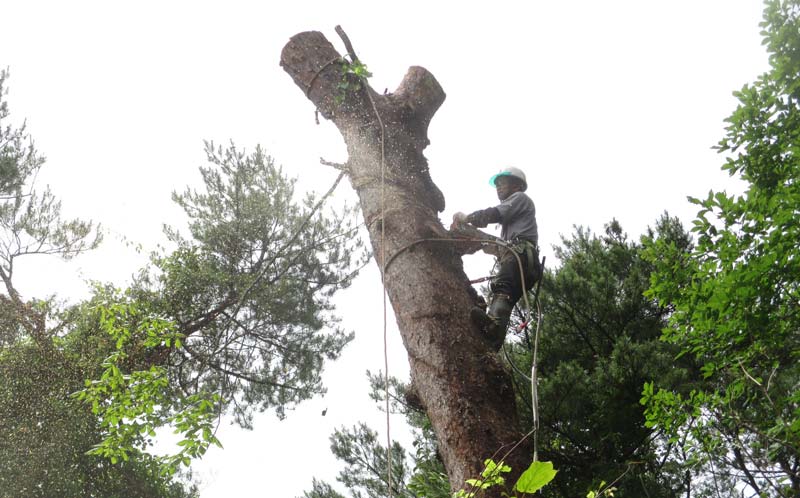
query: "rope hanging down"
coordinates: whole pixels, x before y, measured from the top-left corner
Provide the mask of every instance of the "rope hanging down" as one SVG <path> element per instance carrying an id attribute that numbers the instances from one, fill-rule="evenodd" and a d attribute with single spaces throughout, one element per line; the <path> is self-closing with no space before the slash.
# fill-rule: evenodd
<path id="1" fill-rule="evenodd" d="M 533 429 L 520 440 L 514 448 L 532 434 L 534 438 L 534 461 L 538 461 L 538 430 L 539 426 L 538 409 L 538 379 L 537 371 L 538 343 L 542 317 L 539 299 L 539 291 L 543 274 L 539 281 L 534 295 L 537 308 L 537 324 L 534 339 L 534 349 L 532 356 L 531 376 L 530 377 L 519 371 L 508 356 L 507 352 L 503 349 L 507 360 L 514 370 L 531 382 L 531 396 L 533 420 Z M 416 240 L 402 247 L 390 257 L 384 266 L 384 271 L 401 254 L 407 250 L 421 243 L 429 242 L 466 243 L 486 245 L 492 244 L 510 251 L 515 257 L 519 267 L 522 288 L 526 289 L 524 274 L 524 268 L 520 257 L 509 244 L 496 240 L 469 238 L 426 238 Z M 519 332 L 524 329 L 530 324 L 532 308 L 528 298 L 528 292 L 523 292 L 526 311 L 523 323 L 518 327 Z M 482 282 L 492 277 L 487 277 L 470 283 Z M 545 258 L 541 262 L 543 271 Z"/>
<path id="2" fill-rule="evenodd" d="M 385 193 L 385 127 L 374 100 L 371 94 L 369 86 L 365 80 L 362 87 L 370 102 L 380 127 L 381 167 L 381 189 L 380 193 L 381 205 L 380 255 L 381 263 L 381 272 L 383 291 L 383 330 L 384 364 L 385 375 L 384 382 L 385 398 L 387 445 L 386 449 L 387 453 L 387 496 L 391 498 L 393 494 L 392 483 L 392 466 L 390 420 L 388 345 L 386 271 L 385 234 L 385 216 L 386 212 Z M 343 42 L 352 62 L 356 64 L 359 60 L 347 35 L 338 24 L 334 29 Z"/>
<path id="3" fill-rule="evenodd" d="M 387 442 L 387 497 L 392 498 L 393 494 L 392 477 L 392 470 L 389 378 L 388 349 L 387 302 L 386 272 L 391 262 L 402 252 L 419 243 L 429 241 L 464 242 L 488 244 L 494 244 L 505 248 L 513 253 L 519 265 L 522 288 L 525 289 L 524 269 L 520 257 L 509 245 L 499 241 L 468 239 L 420 239 L 405 246 L 395 253 L 387 261 L 385 247 L 385 220 L 386 210 L 385 187 L 386 182 L 385 147 L 385 126 L 370 91 L 368 83 L 364 81 L 363 89 L 371 105 L 380 127 L 381 169 L 381 189 L 380 193 L 381 205 L 380 253 L 383 294 L 383 330 L 385 375 L 384 380 Z M 538 399 L 536 384 L 536 356 L 538 352 L 538 340 L 541 321 L 541 311 L 539 307 L 538 290 L 537 285 L 536 300 L 538 315 L 531 375 L 532 403 L 534 422 L 534 428 L 513 447 L 515 448 L 532 433 L 534 437 L 534 461 L 537 461 Z M 338 24 L 334 29 L 342 40 L 353 63 L 359 60 L 347 35 Z M 523 293 L 526 310 L 525 319 L 519 330 L 523 330 L 530 322 L 530 316 L 532 309 L 529 302 L 527 292 Z M 325 67 L 336 61 L 329 62 Z M 509 363 L 513 365 L 509 358 Z"/>
<path id="4" fill-rule="evenodd" d="M 385 397 L 387 444 L 387 479 L 388 497 L 392 498 L 392 466 L 390 422 L 389 380 L 387 318 L 386 262 L 385 249 L 385 215 L 386 211 L 385 196 L 385 130 L 383 122 L 368 88 L 365 85 L 365 89 L 381 128 L 381 243 L 381 252 L 382 278 L 383 290 L 382 294 L 383 300 L 383 330 L 384 352 L 385 383 L 384 387 L 385 393 Z"/>

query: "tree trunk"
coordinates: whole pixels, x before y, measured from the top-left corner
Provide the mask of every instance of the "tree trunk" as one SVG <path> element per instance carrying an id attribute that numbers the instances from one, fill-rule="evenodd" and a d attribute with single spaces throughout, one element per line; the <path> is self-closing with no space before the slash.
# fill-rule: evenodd
<path id="1" fill-rule="evenodd" d="M 377 263 L 383 270 L 382 255 L 386 257 L 384 280 L 409 359 L 412 383 L 432 423 L 453 490 L 460 489 L 466 479 L 479 477 L 485 458 L 499 459 L 522 438 L 510 378 L 496 355 L 482 338 L 482 333 L 469 319 L 469 309 L 476 304 L 460 256 L 477 250 L 476 245 L 419 240 L 426 239 L 451 239 L 456 236 L 443 227 L 437 216 L 444 208 L 444 196 L 431 180 L 423 150 L 429 144 L 426 128 L 446 96 L 435 78 L 425 68 L 411 67 L 395 93 L 380 95 L 363 83 L 353 91 L 356 77 L 349 77 L 350 89 L 341 94 L 343 59 L 321 32 L 305 32 L 293 36 L 281 53 L 281 65 L 323 116 L 336 124 L 346 142 L 349 158 L 344 167 L 358 195 Z M 511 484 L 532 460 L 524 444 L 504 460 L 512 467 Z M 499 490 L 491 490 L 485 496 L 499 496 Z M 383 157 L 385 181 L 381 182 Z"/>

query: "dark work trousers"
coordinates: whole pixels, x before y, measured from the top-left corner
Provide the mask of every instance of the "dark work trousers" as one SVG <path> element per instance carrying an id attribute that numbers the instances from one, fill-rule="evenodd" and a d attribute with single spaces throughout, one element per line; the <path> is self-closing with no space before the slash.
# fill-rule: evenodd
<path id="1" fill-rule="evenodd" d="M 506 250 L 501 256 L 498 265 L 498 270 L 491 284 L 491 289 L 494 294 L 503 294 L 509 296 L 512 307 L 523 296 L 523 288 L 520 276 L 520 265 L 516 256 L 514 256 L 514 252 L 518 255 L 522 264 L 525 287 L 524 291 L 529 291 L 541 277 L 541 271 L 538 256 L 538 251 L 534 250 L 532 265 L 524 250 L 522 253 L 510 250 Z"/>

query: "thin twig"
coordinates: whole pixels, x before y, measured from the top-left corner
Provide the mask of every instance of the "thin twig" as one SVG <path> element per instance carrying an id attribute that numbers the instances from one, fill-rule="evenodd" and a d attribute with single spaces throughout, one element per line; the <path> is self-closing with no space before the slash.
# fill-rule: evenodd
<path id="1" fill-rule="evenodd" d="M 769 377 L 767 382 L 766 389 L 768 392 L 770 389 L 770 385 L 773 378 L 778 369 L 778 365 L 775 365 Z"/>
<path id="2" fill-rule="evenodd" d="M 347 171 L 348 167 L 347 163 L 339 163 L 328 161 L 321 157 L 320 158 L 320 163 L 323 165 L 335 168 L 336 169 L 342 171 Z"/>
<path id="3" fill-rule="evenodd" d="M 762 387 L 762 383 L 750 375 L 743 364 L 743 362 L 739 358 L 738 363 L 739 365 L 746 376 L 748 378 L 757 385 L 757 386 Z"/>
<path id="4" fill-rule="evenodd" d="M 336 32 L 342 40 L 344 44 L 348 54 L 350 57 L 352 62 L 354 63 L 358 61 L 358 58 L 349 39 L 349 38 L 339 24 L 335 28 Z"/>

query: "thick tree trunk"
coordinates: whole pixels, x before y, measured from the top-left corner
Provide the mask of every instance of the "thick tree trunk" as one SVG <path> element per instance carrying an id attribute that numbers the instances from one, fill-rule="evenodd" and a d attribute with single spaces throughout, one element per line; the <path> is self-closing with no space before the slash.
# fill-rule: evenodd
<path id="1" fill-rule="evenodd" d="M 396 92 L 380 96 L 367 86 L 341 95 L 339 85 L 343 80 L 341 56 L 320 32 L 305 32 L 293 36 L 281 53 L 281 64 L 323 116 L 334 121 L 343 136 L 350 154 L 346 167 L 353 188 L 357 191 L 376 259 L 381 268 L 381 255 L 386 255 L 385 283 L 409 357 L 411 380 L 435 430 L 452 487 L 459 490 L 467 479 L 479 476 L 486 458 L 500 459 L 521 438 L 510 377 L 468 317 L 474 302 L 460 256 L 477 248 L 444 242 L 414 242 L 454 237 L 442 226 L 437 214 L 444 209 L 444 197 L 431 180 L 423 150 L 428 144 L 427 127 L 446 95 L 434 77 L 425 68 L 411 67 Z M 533 455 L 522 446 L 506 458 L 515 476 L 526 468 Z M 382 204 L 381 156 L 385 155 L 385 204 Z M 384 228 L 384 244 L 382 248 L 381 223 Z"/>

